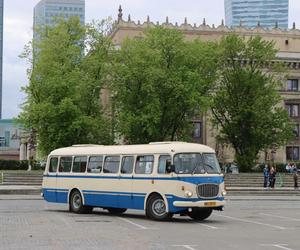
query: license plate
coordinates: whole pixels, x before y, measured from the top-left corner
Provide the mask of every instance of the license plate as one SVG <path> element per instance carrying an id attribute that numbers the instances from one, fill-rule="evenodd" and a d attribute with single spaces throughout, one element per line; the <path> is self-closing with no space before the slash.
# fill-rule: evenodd
<path id="1" fill-rule="evenodd" d="M 216 202 L 204 202 L 204 206 L 215 206 L 216 204 Z"/>

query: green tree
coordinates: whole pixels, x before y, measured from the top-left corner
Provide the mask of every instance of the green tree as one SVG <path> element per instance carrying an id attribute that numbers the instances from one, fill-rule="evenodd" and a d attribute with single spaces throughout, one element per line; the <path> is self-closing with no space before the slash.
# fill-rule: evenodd
<path id="1" fill-rule="evenodd" d="M 187 42 L 180 31 L 160 28 L 146 30 L 145 36 L 125 41 L 115 55 L 115 62 L 112 71 L 112 83 L 111 87 L 114 104 L 117 131 L 130 143 L 147 143 L 151 141 L 173 140 L 191 137 L 190 120 L 208 105 L 208 98 L 205 97 L 215 79 L 216 62 L 215 51 L 216 45 L 212 43 L 206 43 L 199 41 Z"/>
<path id="2" fill-rule="evenodd" d="M 56 25 L 52 27 L 47 26 L 46 28 L 40 30 L 39 39 L 31 43 L 32 46 L 27 46 L 22 56 L 28 60 L 30 64 L 30 68 L 28 71 L 29 85 L 23 89 L 27 95 L 27 99 L 22 108 L 22 111 L 19 118 L 25 125 L 28 129 L 34 129 L 37 133 L 38 150 L 44 155 L 56 148 L 81 143 L 110 143 L 109 124 L 102 114 L 99 93 L 106 75 L 107 70 L 103 67 L 107 62 L 108 51 L 110 48 L 110 42 L 96 25 L 91 26 L 87 28 L 81 25 L 78 18 L 71 18 L 68 20 L 58 20 Z"/>
<path id="3" fill-rule="evenodd" d="M 248 39 L 242 38 L 236 35 L 230 35 L 222 39 L 220 43 L 221 52 L 220 57 L 221 66 L 219 71 L 220 75 L 216 90 L 212 107 L 213 121 L 220 131 L 220 138 L 230 143 L 235 150 L 237 163 L 241 168 L 241 170 L 249 170 L 253 165 L 260 151 L 284 144 L 292 135 L 292 127 L 286 110 L 282 108 L 280 103 L 281 99 L 277 89 L 281 86 L 279 75 L 283 73 L 278 66 L 272 64 L 276 59 L 276 50 L 273 42 L 264 41 L 259 37 L 252 37 Z"/>

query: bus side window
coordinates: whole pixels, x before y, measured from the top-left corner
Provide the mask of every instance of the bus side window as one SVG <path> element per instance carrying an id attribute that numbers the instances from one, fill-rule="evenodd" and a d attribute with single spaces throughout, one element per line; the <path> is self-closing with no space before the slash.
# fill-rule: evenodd
<path id="1" fill-rule="evenodd" d="M 121 172 L 123 174 L 131 174 L 133 170 L 134 161 L 134 157 L 132 156 L 124 156 L 123 158 L 122 156 Z"/>
<path id="2" fill-rule="evenodd" d="M 119 169 L 120 161 L 120 156 L 106 156 L 105 159 L 103 168 L 103 172 L 106 173 L 118 173 Z"/>
<path id="3" fill-rule="evenodd" d="M 77 173 L 84 173 L 86 171 L 87 157 L 85 156 L 81 156 L 79 157 L 75 157 L 74 160 L 73 165 L 72 172 Z"/>
<path id="4" fill-rule="evenodd" d="M 71 171 L 72 161 L 72 157 L 61 157 L 60 160 L 59 168 L 59 172 L 69 172 Z"/>
<path id="5" fill-rule="evenodd" d="M 49 171 L 47 172 L 54 173 L 57 171 L 58 162 L 58 158 L 56 157 L 54 157 L 50 159 Z"/>
<path id="6" fill-rule="evenodd" d="M 151 174 L 153 169 L 154 157 L 153 155 L 150 155 L 146 156 L 137 156 L 135 171 L 136 174 Z"/>
<path id="7" fill-rule="evenodd" d="M 164 174 L 169 173 L 166 170 L 167 162 L 170 162 L 171 160 L 171 156 L 169 155 L 160 155 L 158 165 L 158 173 L 160 174 Z"/>
<path id="8" fill-rule="evenodd" d="M 90 156 L 89 159 L 87 170 L 88 173 L 98 173 L 102 172 L 103 158 L 103 156 Z"/>

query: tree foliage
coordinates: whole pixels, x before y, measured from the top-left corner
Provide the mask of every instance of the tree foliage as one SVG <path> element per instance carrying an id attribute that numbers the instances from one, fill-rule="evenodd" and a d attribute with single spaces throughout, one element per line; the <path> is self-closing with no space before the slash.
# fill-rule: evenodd
<path id="1" fill-rule="evenodd" d="M 171 140 L 183 138 L 187 139 L 191 137 L 190 122 L 192 117 L 196 115 L 208 105 L 208 99 L 205 97 L 211 86 L 215 78 L 215 65 L 217 61 L 215 55 L 215 44 L 211 43 L 205 43 L 197 40 L 192 42 L 184 41 L 183 35 L 179 31 L 161 28 L 155 28 L 147 31 L 144 37 L 125 41 L 115 56 L 115 61 L 112 73 L 112 93 L 115 105 L 116 124 L 118 132 L 123 135 L 126 141 L 130 143 L 147 143 L 150 141 L 156 141 Z"/>
<path id="2" fill-rule="evenodd" d="M 38 40 L 31 43 L 32 46 L 27 46 L 22 56 L 26 58 L 30 63 L 30 68 L 28 71 L 29 85 L 23 89 L 27 95 L 27 99 L 22 108 L 22 111 L 19 118 L 24 123 L 26 127 L 37 131 L 38 147 L 42 154 L 47 154 L 52 150 L 56 148 L 81 143 L 109 143 L 111 138 L 108 128 L 108 121 L 104 118 L 99 99 L 99 93 L 107 74 L 106 64 L 111 44 L 109 40 L 99 28 L 103 27 L 103 23 L 98 25 L 97 24 L 87 27 L 81 25 L 78 18 L 71 18 L 68 20 L 58 20 L 56 25 L 52 27 L 47 26 L 45 29 L 41 29 Z"/>
<path id="3" fill-rule="evenodd" d="M 237 163 L 243 170 L 247 170 L 252 167 L 257 156 L 260 151 L 279 146 L 285 143 L 292 135 L 292 128 L 286 110 L 280 106 L 281 99 L 277 90 L 280 85 L 280 81 L 277 74 L 280 67 L 274 67 L 271 62 L 275 60 L 276 52 L 273 42 L 264 41 L 259 37 L 252 37 L 247 40 L 236 35 L 230 35 L 222 39 L 219 45 L 221 50 L 220 57 L 221 66 L 219 70 L 220 76 L 214 96 L 214 101 L 212 106 L 213 122 L 219 129 L 221 138 L 231 144 L 235 150 Z"/>

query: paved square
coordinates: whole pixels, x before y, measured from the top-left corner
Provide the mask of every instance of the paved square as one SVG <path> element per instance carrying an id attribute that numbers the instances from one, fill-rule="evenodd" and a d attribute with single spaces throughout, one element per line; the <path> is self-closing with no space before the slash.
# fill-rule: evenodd
<path id="1" fill-rule="evenodd" d="M 181 249 L 188 249 L 192 250 L 209 249 L 231 250 L 235 249 L 252 250 L 256 249 L 263 250 L 272 250 L 277 249 L 296 250 L 300 249 L 300 197 L 253 197 L 248 199 L 233 197 L 227 201 L 225 211 L 221 212 L 214 211 L 211 217 L 203 222 L 196 222 L 187 217 L 176 216 L 171 221 L 163 222 L 157 222 L 146 219 L 143 212 L 130 210 L 122 216 L 113 216 L 101 209 L 95 209 L 92 214 L 81 215 L 69 213 L 66 205 L 46 203 L 37 196 L 24 196 L 2 195 L 0 199 L 0 249 L 58 249 L 168 249 L 172 250 Z"/>

